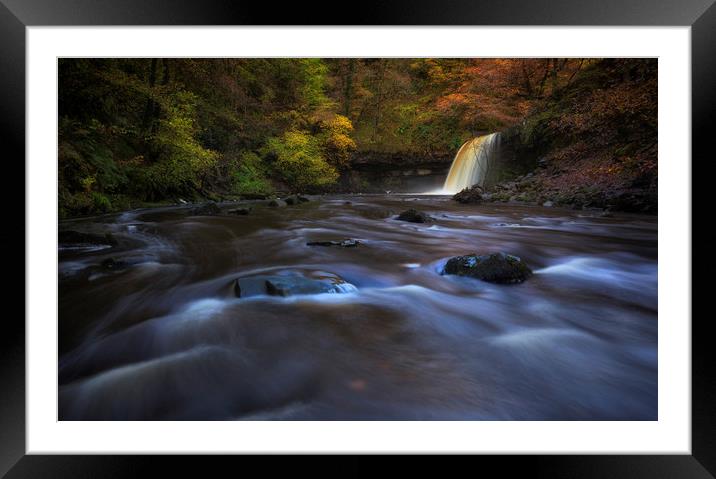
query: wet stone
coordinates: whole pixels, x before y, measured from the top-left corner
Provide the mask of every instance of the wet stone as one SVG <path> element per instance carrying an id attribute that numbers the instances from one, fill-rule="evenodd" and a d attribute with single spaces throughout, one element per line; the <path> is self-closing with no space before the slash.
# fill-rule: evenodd
<path id="1" fill-rule="evenodd" d="M 305 243 L 308 246 L 319 246 L 328 247 L 332 246 L 347 247 L 355 247 L 362 243 L 360 241 L 353 239 L 346 239 L 338 241 L 314 241 Z"/>
<path id="2" fill-rule="evenodd" d="M 471 186 L 473 187 L 463 189 L 451 198 L 461 204 L 480 203 L 483 199 L 483 192 L 482 188 L 477 185 Z"/>
<path id="3" fill-rule="evenodd" d="M 298 274 L 282 275 L 261 275 L 238 278 L 234 284 L 234 292 L 237 297 L 248 297 L 261 295 L 280 296 L 285 297 L 297 295 L 316 294 L 332 294 L 352 292 L 357 289 L 339 277 L 330 273 L 314 273 L 310 276 Z"/>
<path id="4" fill-rule="evenodd" d="M 454 257 L 449 259 L 444 268 L 443 274 L 465 276 L 474 278 L 489 282 L 503 284 L 509 284 L 520 283 L 524 281 L 532 275 L 532 271 L 519 257 L 503 253 L 494 253 L 483 255 L 474 255 L 476 254 Z"/>
<path id="5" fill-rule="evenodd" d="M 433 218 L 427 214 L 421 211 L 416 210 L 411 208 L 399 214 L 396 219 L 402 221 L 417 223 L 425 223 L 432 222 Z"/>

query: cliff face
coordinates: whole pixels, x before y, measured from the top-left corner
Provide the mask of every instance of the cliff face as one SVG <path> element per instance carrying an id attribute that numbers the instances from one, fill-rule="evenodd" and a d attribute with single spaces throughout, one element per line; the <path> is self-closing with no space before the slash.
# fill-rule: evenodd
<path id="1" fill-rule="evenodd" d="M 440 153 L 432 155 L 406 154 L 400 153 L 357 152 L 351 157 L 350 168 L 341 175 L 338 189 L 342 192 L 383 193 L 387 191 L 395 192 L 420 193 L 440 189 L 444 181 L 453 159 L 453 153 Z"/>

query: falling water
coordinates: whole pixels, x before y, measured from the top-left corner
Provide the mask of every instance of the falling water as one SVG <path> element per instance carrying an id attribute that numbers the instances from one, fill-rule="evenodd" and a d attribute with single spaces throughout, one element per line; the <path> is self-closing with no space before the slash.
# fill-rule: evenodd
<path id="1" fill-rule="evenodd" d="M 483 187 L 486 180 L 491 165 L 497 152 L 497 148 L 499 144 L 499 133 L 494 133 L 477 137 L 464 143 L 458 151 L 452 164 L 442 190 L 448 193 L 455 193 L 463 189 L 477 184 Z"/>

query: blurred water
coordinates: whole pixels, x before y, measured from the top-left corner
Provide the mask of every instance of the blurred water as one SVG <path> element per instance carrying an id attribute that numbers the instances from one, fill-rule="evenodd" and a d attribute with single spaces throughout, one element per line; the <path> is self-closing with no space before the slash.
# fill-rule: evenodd
<path id="1" fill-rule="evenodd" d="M 278 210 L 256 204 L 250 216 L 188 216 L 188 208 L 164 208 L 62 223 L 60 228 L 96 232 L 112 231 L 120 246 L 59 250 L 60 419 L 221 420 L 225 419 L 516 420 L 657 420 L 657 218 L 619 213 L 607 218 L 588 212 L 508 205 L 460 205 L 440 196 L 336 196 Z M 344 294 L 235 298 L 231 281 L 240 276 L 286 271 L 335 273 L 351 285 Z M 506 286 L 439 274 L 446 260 L 454 255 L 503 251 L 522 257 L 536 273 L 523 284 Z M 412 206 L 435 216 L 435 224 L 396 222 L 394 215 Z M 307 241 L 341 240 L 347 237 L 362 241 L 356 248 L 306 246 Z M 125 267 L 109 271 L 99 265 L 108 258 L 125 262 Z"/>

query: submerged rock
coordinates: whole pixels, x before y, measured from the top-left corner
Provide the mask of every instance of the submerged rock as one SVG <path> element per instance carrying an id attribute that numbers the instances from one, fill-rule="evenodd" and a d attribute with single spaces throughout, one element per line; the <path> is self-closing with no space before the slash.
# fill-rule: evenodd
<path id="1" fill-rule="evenodd" d="M 232 209 L 227 211 L 228 214 L 237 215 L 248 215 L 252 211 L 252 207 L 241 207 L 243 208 L 238 208 Z"/>
<path id="2" fill-rule="evenodd" d="M 108 245 L 113 246 L 117 245 L 117 241 L 113 235 L 108 232 L 104 234 L 87 233 L 70 230 L 67 230 L 58 232 L 58 240 L 60 244 L 80 244 L 103 245 Z"/>
<path id="3" fill-rule="evenodd" d="M 423 212 L 411 208 L 403 212 L 398 215 L 397 220 L 410 222 L 417 223 L 425 223 L 432 222 L 433 218 L 427 214 Z"/>
<path id="4" fill-rule="evenodd" d="M 191 210 L 191 215 L 200 216 L 211 216 L 220 214 L 221 210 L 215 201 L 210 201 L 202 205 Z"/>
<path id="5" fill-rule="evenodd" d="M 338 245 L 340 243 L 337 241 L 314 241 L 312 242 L 307 242 L 306 245 L 309 246 L 327 246 L 325 247 Z"/>
<path id="6" fill-rule="evenodd" d="M 288 204 L 283 200 L 279 199 L 271 199 L 273 200 L 269 201 L 267 205 L 270 207 L 284 207 Z"/>
<path id="7" fill-rule="evenodd" d="M 311 201 L 307 197 L 300 195 L 292 195 L 292 196 L 285 197 L 283 201 L 284 201 L 289 205 L 294 205 L 307 202 Z"/>
<path id="8" fill-rule="evenodd" d="M 451 198 L 461 204 L 480 203 L 483 199 L 483 189 L 477 185 L 471 186 L 473 187 L 463 189 Z"/>
<path id="9" fill-rule="evenodd" d="M 532 273 L 531 269 L 518 257 L 503 253 L 494 253 L 485 255 L 476 255 L 476 254 L 454 257 L 449 259 L 444 268 L 443 274 L 466 276 L 489 282 L 504 284 L 520 283 L 526 280 Z"/>
<path id="10" fill-rule="evenodd" d="M 356 247 L 361 243 L 357 240 L 353 239 L 345 239 L 340 241 L 315 241 L 306 243 L 307 246 L 330 246 L 351 247 Z"/>
<path id="11" fill-rule="evenodd" d="M 395 216 L 397 213 L 397 211 L 390 209 L 384 208 L 380 206 L 374 205 L 368 205 L 355 203 L 351 205 L 352 211 L 365 218 L 370 219 L 383 219 Z"/>
<path id="12" fill-rule="evenodd" d="M 113 258 L 107 258 L 101 262 L 101 267 L 106 270 L 117 271 L 125 269 L 129 266 L 129 263 L 121 260 L 116 260 Z"/>
<path id="13" fill-rule="evenodd" d="M 297 274 L 285 275 L 259 275 L 235 279 L 234 292 L 237 297 L 247 297 L 261 295 L 267 295 L 287 297 L 288 296 L 310 294 L 332 294 L 352 292 L 357 289 L 336 275 L 328 273 L 312 273 L 311 276 Z"/>

